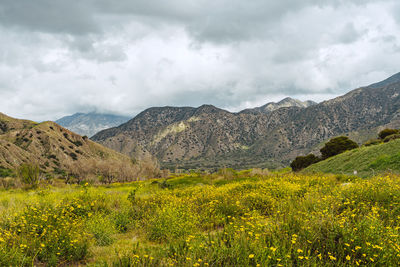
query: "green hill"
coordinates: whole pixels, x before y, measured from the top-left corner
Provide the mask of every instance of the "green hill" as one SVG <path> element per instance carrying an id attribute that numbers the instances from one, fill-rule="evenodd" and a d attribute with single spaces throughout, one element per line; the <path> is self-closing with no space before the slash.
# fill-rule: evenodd
<path id="1" fill-rule="evenodd" d="M 357 171 L 358 175 L 363 177 L 372 176 L 379 173 L 389 172 L 400 173 L 400 140 L 394 140 L 390 142 L 378 145 L 358 148 L 327 159 L 318 163 L 314 164 L 302 171 L 306 173 L 322 173 L 345 174 L 353 174 L 354 171 Z"/>

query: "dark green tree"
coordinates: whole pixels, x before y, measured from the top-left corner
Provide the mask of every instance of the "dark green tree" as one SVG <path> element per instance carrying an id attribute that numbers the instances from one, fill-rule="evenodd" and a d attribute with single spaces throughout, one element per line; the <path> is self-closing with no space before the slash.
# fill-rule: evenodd
<path id="1" fill-rule="evenodd" d="M 322 159 L 325 159 L 339 154 L 344 152 L 348 150 L 351 150 L 355 148 L 358 148 L 358 144 L 352 140 L 345 136 L 340 136 L 332 139 L 326 143 L 324 147 L 320 149 L 320 151 L 322 155 Z"/>
<path id="2" fill-rule="evenodd" d="M 398 134 L 399 132 L 400 131 L 396 129 L 392 129 L 386 128 L 388 129 L 385 129 L 379 132 L 378 137 L 379 135 L 379 138 L 383 140 L 384 139 L 388 136 L 395 134 Z"/>
<path id="3" fill-rule="evenodd" d="M 400 134 L 391 134 L 393 135 L 386 136 L 383 140 L 384 143 L 386 143 L 396 139 L 400 139 Z"/>
<path id="4" fill-rule="evenodd" d="M 312 164 L 316 163 L 321 160 L 313 154 L 310 154 L 306 156 L 300 156 L 296 157 L 290 165 L 291 169 L 296 172 L 301 170 L 311 165 Z"/>

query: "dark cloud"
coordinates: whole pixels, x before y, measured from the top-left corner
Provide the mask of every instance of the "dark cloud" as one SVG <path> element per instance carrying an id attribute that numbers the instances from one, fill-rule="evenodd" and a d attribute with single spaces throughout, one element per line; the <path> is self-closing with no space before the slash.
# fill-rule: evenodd
<path id="1" fill-rule="evenodd" d="M 2 0 L 0 4 L 0 23 L 8 27 L 16 27 L 28 30 L 34 31 L 49 32 L 57 34 L 63 33 L 80 35 L 92 32 L 98 32 L 100 29 L 93 17 L 94 14 L 91 5 L 88 5 L 86 1 L 77 1 L 73 3 L 69 1 L 57 0 L 37 0 L 33 1 L 27 0 Z"/>
<path id="2" fill-rule="evenodd" d="M 182 25 L 194 36 L 206 41 L 221 41 L 244 40 L 250 38 L 257 38 L 272 33 L 269 29 L 271 25 L 277 25 L 287 14 L 294 14 L 300 10 L 312 7 L 322 8 L 355 5 L 365 5 L 370 2 L 378 2 L 370 0 L 350 0 L 346 1 L 336 0 L 327 1 L 309 0 L 298 1 L 294 0 L 269 1 L 261 0 L 254 0 L 250 2 L 238 0 L 204 1 L 193 0 L 183 1 L 179 0 L 161 1 L 157 3 L 145 0 L 121 0 L 117 1 L 99 0 L 89 0 L 72 2 L 61 0 L 38 0 L 34 1 L 26 0 L 3 0 L 0 4 L 0 22 L 4 25 L 24 28 L 29 30 L 56 33 L 64 33 L 74 35 L 97 33 L 107 28 L 106 22 L 113 22 L 112 17 L 118 17 L 113 21 L 119 25 L 132 19 L 151 24 L 176 23 Z"/>

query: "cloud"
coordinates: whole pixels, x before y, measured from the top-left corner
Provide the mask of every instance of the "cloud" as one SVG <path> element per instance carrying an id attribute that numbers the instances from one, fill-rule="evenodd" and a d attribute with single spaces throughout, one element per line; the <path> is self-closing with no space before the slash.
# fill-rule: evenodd
<path id="1" fill-rule="evenodd" d="M 93 13 L 91 9 L 90 5 L 85 4 L 85 1 L 79 1 L 72 4 L 70 2 L 61 0 L 37 0 L 33 1 L 27 0 L 21 0 L 17 1 L 11 0 L 2 0 L 0 7 L 0 22 L 5 26 L 19 28 L 25 30 L 41 32 L 47 32 L 57 34 L 67 34 L 80 35 L 100 31 L 100 29 L 93 17 Z"/>
<path id="2" fill-rule="evenodd" d="M 205 0 L 169 1 L 121 0 L 117 1 L 89 0 L 76 2 L 56 0 L 2 0 L 0 6 L 0 111 L 14 116 L 40 120 L 54 119 L 70 113 L 94 111 L 133 115 L 148 107 L 169 105 L 196 106 L 206 103 L 233 110 L 262 104 L 288 96 L 320 101 L 346 92 L 357 87 L 381 80 L 398 71 L 400 56 L 400 29 L 399 4 L 394 0 L 339 0 L 323 1 L 311 0 L 253 1 L 225 0 L 217 1 Z"/>

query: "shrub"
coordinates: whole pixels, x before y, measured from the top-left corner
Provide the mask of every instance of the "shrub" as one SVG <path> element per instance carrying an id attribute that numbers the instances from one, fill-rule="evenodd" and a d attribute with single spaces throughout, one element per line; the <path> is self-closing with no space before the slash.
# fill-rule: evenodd
<path id="1" fill-rule="evenodd" d="M 271 214 L 273 211 L 276 205 L 276 200 L 272 197 L 264 192 L 250 192 L 243 196 L 243 201 L 242 201 L 244 206 L 248 207 L 249 210 L 257 210 L 261 212 L 261 214 Z"/>
<path id="2" fill-rule="evenodd" d="M 14 176 L 13 171 L 11 169 L 7 169 L 2 167 L 0 167 L 0 177 L 10 177 Z"/>
<path id="3" fill-rule="evenodd" d="M 237 178 L 237 173 L 234 169 L 230 168 L 223 168 L 218 171 L 218 174 L 223 176 L 225 180 L 226 179 L 230 180 L 236 178 Z"/>
<path id="4" fill-rule="evenodd" d="M 380 139 L 385 139 L 385 137 L 395 134 L 398 134 L 399 132 L 400 131 L 396 129 L 392 129 L 386 128 L 388 129 L 385 129 L 381 131 L 380 131 L 378 135 Z"/>
<path id="5" fill-rule="evenodd" d="M 383 141 L 379 139 L 371 139 L 364 143 L 364 146 L 368 146 L 377 145 L 381 143 Z"/>
<path id="6" fill-rule="evenodd" d="M 386 136 L 383 140 L 383 142 L 387 143 L 388 142 L 393 140 L 398 139 L 400 138 L 400 134 L 391 134 L 393 135 Z"/>
<path id="7" fill-rule="evenodd" d="M 355 148 L 358 148 L 358 144 L 352 140 L 345 136 L 341 136 L 334 138 L 327 142 L 324 147 L 320 149 L 321 155 L 322 153 L 322 158 L 325 159 L 339 154 L 344 152 L 348 150 L 351 150 Z"/>
<path id="8" fill-rule="evenodd" d="M 92 173 L 94 173 L 95 166 L 95 162 L 92 160 L 79 160 L 81 161 L 76 161 L 71 164 L 69 169 L 68 182 L 74 182 L 79 184 L 83 182 Z"/>
<path id="9" fill-rule="evenodd" d="M 35 187 L 38 185 L 39 181 L 39 172 L 40 174 L 39 166 L 35 164 L 22 164 L 17 170 L 17 172 L 18 176 L 23 183 L 31 187 Z"/>
<path id="10" fill-rule="evenodd" d="M 121 169 L 118 163 L 118 162 L 113 161 L 109 160 L 110 161 L 102 161 L 97 163 L 97 167 L 99 176 L 98 176 L 101 183 L 105 183 L 110 184 L 113 182 L 116 182 L 116 180 Z"/>
<path id="11" fill-rule="evenodd" d="M 8 189 L 15 186 L 15 179 L 10 177 L 0 177 L 0 187 L 5 188 L 3 189 Z"/>
<path id="12" fill-rule="evenodd" d="M 293 171 L 299 171 L 321 160 L 313 154 L 310 154 L 306 156 L 299 156 L 295 158 L 295 159 L 290 165 Z"/>
<path id="13" fill-rule="evenodd" d="M 76 161 L 77 159 L 77 155 L 75 153 L 71 152 L 70 154 L 69 152 L 70 157 L 74 160 Z"/>
<path id="14" fill-rule="evenodd" d="M 129 211 L 120 211 L 122 212 L 117 212 L 114 216 L 114 223 L 115 227 L 118 232 L 123 233 L 127 232 L 128 228 L 131 223 L 131 213 L 130 215 Z"/>
<path id="15" fill-rule="evenodd" d="M 76 146 L 78 146 L 78 147 L 83 145 L 81 141 L 78 140 L 78 141 L 71 142 Z"/>

